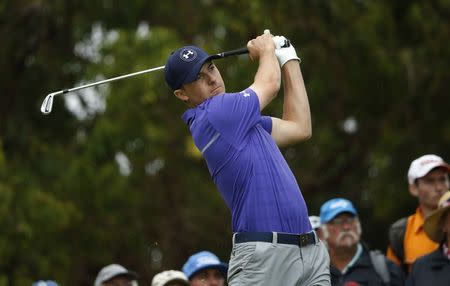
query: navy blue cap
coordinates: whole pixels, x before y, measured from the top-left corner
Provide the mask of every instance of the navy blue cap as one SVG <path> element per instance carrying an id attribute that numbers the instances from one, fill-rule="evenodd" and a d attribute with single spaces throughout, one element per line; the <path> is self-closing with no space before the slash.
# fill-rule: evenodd
<path id="1" fill-rule="evenodd" d="M 320 220 L 322 224 L 327 223 L 333 219 L 338 215 L 345 212 L 350 213 L 356 216 L 358 215 L 356 210 L 353 205 L 350 201 L 342 198 L 337 198 L 329 200 L 322 205 L 320 209 Z"/>
<path id="2" fill-rule="evenodd" d="M 164 71 L 165 81 L 171 88 L 173 90 L 179 89 L 182 85 L 195 81 L 204 63 L 211 59 L 220 58 L 220 56 L 215 55 L 209 56 L 205 51 L 200 48 L 196 46 L 185 46 L 178 49 L 170 55 L 165 66 Z"/>
<path id="3" fill-rule="evenodd" d="M 190 279 L 196 274 L 202 270 L 211 269 L 218 269 L 222 274 L 225 278 L 228 268 L 227 264 L 220 261 L 218 257 L 212 253 L 207 251 L 201 251 L 189 257 L 186 263 L 184 264 L 182 269 L 186 276 Z"/>

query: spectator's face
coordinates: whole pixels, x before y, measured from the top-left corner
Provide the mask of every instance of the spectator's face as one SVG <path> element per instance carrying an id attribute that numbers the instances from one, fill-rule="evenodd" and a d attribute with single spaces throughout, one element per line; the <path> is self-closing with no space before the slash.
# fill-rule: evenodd
<path id="1" fill-rule="evenodd" d="M 137 284 L 136 282 L 125 277 L 116 277 L 112 279 L 107 281 L 107 282 L 102 283 L 102 286 L 137 286 Z"/>
<path id="2" fill-rule="evenodd" d="M 351 214 L 343 213 L 338 215 L 332 220 L 326 224 L 326 233 L 324 233 L 324 238 L 330 248 L 349 248 L 355 246 L 360 240 L 361 233 L 361 229 L 359 221 L 357 217 Z"/>
<path id="3" fill-rule="evenodd" d="M 436 168 L 423 177 L 416 180 L 414 184 L 410 186 L 410 190 L 413 195 L 418 197 L 419 204 L 424 206 L 425 208 L 433 210 L 437 208 L 438 202 L 441 197 L 450 187 L 449 181 L 448 174 L 446 170 L 442 168 Z"/>
<path id="4" fill-rule="evenodd" d="M 219 270 L 215 269 L 207 269 L 205 270 L 200 272 L 194 275 L 190 280 L 190 286 L 223 286 L 225 282 L 225 280 L 223 276 Z"/>

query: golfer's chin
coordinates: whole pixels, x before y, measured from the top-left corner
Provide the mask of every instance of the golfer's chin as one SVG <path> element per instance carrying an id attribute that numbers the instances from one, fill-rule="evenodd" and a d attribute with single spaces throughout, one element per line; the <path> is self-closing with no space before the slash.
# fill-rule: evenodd
<path id="1" fill-rule="evenodd" d="M 223 87 L 220 86 L 216 88 L 211 91 L 211 97 L 224 93 L 225 91 Z"/>

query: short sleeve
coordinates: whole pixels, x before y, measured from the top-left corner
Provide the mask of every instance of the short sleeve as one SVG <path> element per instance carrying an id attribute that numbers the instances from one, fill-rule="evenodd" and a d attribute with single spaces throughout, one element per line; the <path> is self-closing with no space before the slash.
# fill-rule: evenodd
<path id="1" fill-rule="evenodd" d="M 272 118 L 269 116 L 262 116 L 261 119 L 261 124 L 265 131 L 266 130 L 270 135 L 272 132 L 272 123 L 273 125 Z"/>
<path id="2" fill-rule="evenodd" d="M 247 89 L 238 93 L 226 93 L 212 97 L 207 107 L 208 119 L 214 127 L 225 139 L 236 147 L 240 146 L 248 132 L 254 126 L 259 123 L 263 123 L 266 127 L 271 129 L 271 124 L 265 119 L 261 120 L 261 117 L 259 105 L 259 100 L 255 92 L 251 89 Z"/>

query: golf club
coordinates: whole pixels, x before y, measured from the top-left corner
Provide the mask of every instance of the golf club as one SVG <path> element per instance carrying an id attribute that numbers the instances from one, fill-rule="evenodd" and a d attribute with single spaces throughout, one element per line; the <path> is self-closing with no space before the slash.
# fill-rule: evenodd
<path id="1" fill-rule="evenodd" d="M 53 101 L 55 96 L 83 89 L 90 87 L 95 86 L 114 81 L 151 72 L 164 69 L 165 66 L 161 66 L 152 68 L 132 73 L 119 76 L 112 78 L 99 81 L 79 86 L 50 93 L 45 98 L 41 106 L 41 112 L 46 115 L 52 111 Z M 211 55 L 211 58 L 215 59 L 219 59 L 231 56 L 245 54 L 249 53 L 248 48 L 242 48 L 233 50 Z M 285 40 L 283 47 L 289 47 L 290 45 L 289 40 Z"/>

